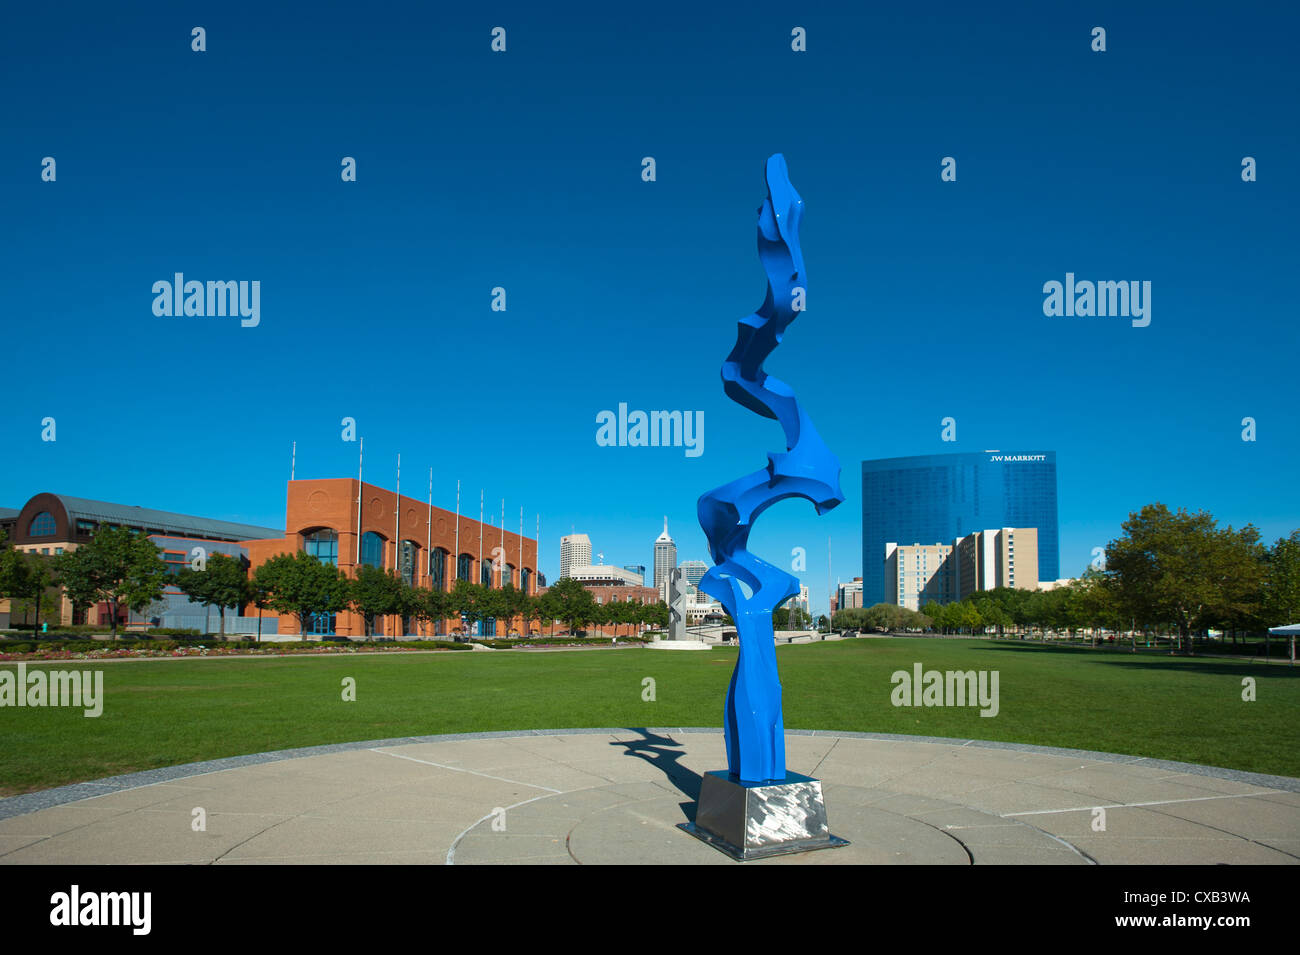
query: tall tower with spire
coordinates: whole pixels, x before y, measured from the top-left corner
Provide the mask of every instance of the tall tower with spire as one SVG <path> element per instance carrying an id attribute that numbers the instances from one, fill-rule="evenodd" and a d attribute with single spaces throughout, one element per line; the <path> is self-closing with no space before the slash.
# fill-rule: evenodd
<path id="1" fill-rule="evenodd" d="M 654 558 L 653 562 L 654 574 L 653 583 L 654 587 L 661 590 L 668 575 L 677 565 L 677 548 L 667 529 L 667 518 L 665 515 L 663 532 L 656 540 L 654 544 Z"/>

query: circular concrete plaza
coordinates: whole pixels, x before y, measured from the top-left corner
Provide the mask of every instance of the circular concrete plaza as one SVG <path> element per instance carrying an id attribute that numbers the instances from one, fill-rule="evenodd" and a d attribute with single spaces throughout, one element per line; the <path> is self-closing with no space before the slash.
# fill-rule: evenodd
<path id="1" fill-rule="evenodd" d="M 259 754 L 133 774 L 0 800 L 0 861 L 10 864 L 273 864 L 740 864 L 676 827 L 692 819 L 702 773 L 726 767 L 721 730 L 677 728 L 563 730 L 404 738 Z M 1005 743 L 829 732 L 788 731 L 788 769 L 822 780 L 831 831 L 851 845 L 752 862 L 746 865 L 837 864 L 1293 864 L 1300 860 L 1300 780 L 1140 758 Z"/>

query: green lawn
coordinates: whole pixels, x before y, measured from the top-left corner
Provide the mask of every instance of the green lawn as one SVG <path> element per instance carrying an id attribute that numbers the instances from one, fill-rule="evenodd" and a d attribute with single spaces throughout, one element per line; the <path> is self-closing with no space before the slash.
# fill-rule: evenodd
<path id="1" fill-rule="evenodd" d="M 146 661 L 102 664 L 66 660 L 49 667 L 103 670 L 106 699 L 102 716 L 89 720 L 73 709 L 0 708 L 0 794 L 7 795 L 120 773 L 233 755 L 327 743 L 416 735 L 510 729 L 621 726 L 721 726 L 724 697 L 737 651 L 671 652 L 632 649 L 584 652 L 396 654 L 245 660 Z M 1190 659 L 967 640 L 881 639 L 780 647 L 787 727 L 992 739 L 1150 756 L 1300 777 L 1300 670 L 1215 659 Z M 937 670 L 997 670 L 1000 675 L 1000 714 L 982 719 L 977 709 L 892 707 L 890 674 L 918 663 Z M 1243 675 L 1257 679 L 1257 702 L 1241 701 Z M 356 678 L 357 702 L 341 701 L 341 680 Z M 642 679 L 655 678 L 657 701 L 642 702 Z"/>

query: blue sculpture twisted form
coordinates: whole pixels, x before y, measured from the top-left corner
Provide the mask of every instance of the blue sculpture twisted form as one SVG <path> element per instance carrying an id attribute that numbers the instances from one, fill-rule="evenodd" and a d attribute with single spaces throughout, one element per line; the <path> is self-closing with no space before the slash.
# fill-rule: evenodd
<path id="1" fill-rule="evenodd" d="M 768 195 L 758 213 L 758 251 L 768 282 L 766 299 L 757 312 L 739 321 L 737 343 L 720 369 L 726 395 L 746 408 L 782 423 L 788 451 L 768 454 L 768 466 L 707 493 L 699 499 L 697 510 L 715 565 L 702 579 L 698 589 L 718 599 L 736 622 L 740 644 L 738 661 L 728 690 L 724 725 L 729 773 L 748 783 L 786 779 L 781 690 L 776 663 L 772 617 L 774 609 L 799 591 L 799 579 L 747 552 L 748 537 L 758 515 L 775 503 L 789 497 L 805 497 L 821 515 L 842 502 L 839 461 L 825 445 L 788 386 L 765 372 L 761 365 L 781 341 L 785 330 L 797 315 L 796 297 L 805 295 L 804 264 L 798 236 L 804 202 L 792 186 L 783 154 L 770 156 L 765 167 Z"/>

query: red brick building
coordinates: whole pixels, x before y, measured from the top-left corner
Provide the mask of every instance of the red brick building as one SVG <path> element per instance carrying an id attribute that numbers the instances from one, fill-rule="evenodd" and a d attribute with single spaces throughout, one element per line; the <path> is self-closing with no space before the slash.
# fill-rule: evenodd
<path id="1" fill-rule="evenodd" d="M 284 538 L 245 541 L 252 571 L 275 555 L 304 551 L 338 567 L 350 578 L 363 563 L 395 570 L 409 585 L 450 591 L 458 578 L 499 588 L 508 582 L 530 594 L 536 594 L 537 541 L 446 510 L 355 479 L 294 480 L 288 483 Z M 307 620 L 301 630 L 292 615 L 278 621 L 278 633 L 326 634 L 360 637 L 366 633 L 363 617 L 349 611 Z M 375 619 L 374 636 L 439 636 L 449 634 L 462 623 L 455 619 L 428 624 L 395 616 Z M 486 620 L 483 635 L 508 635 L 512 622 Z"/>

